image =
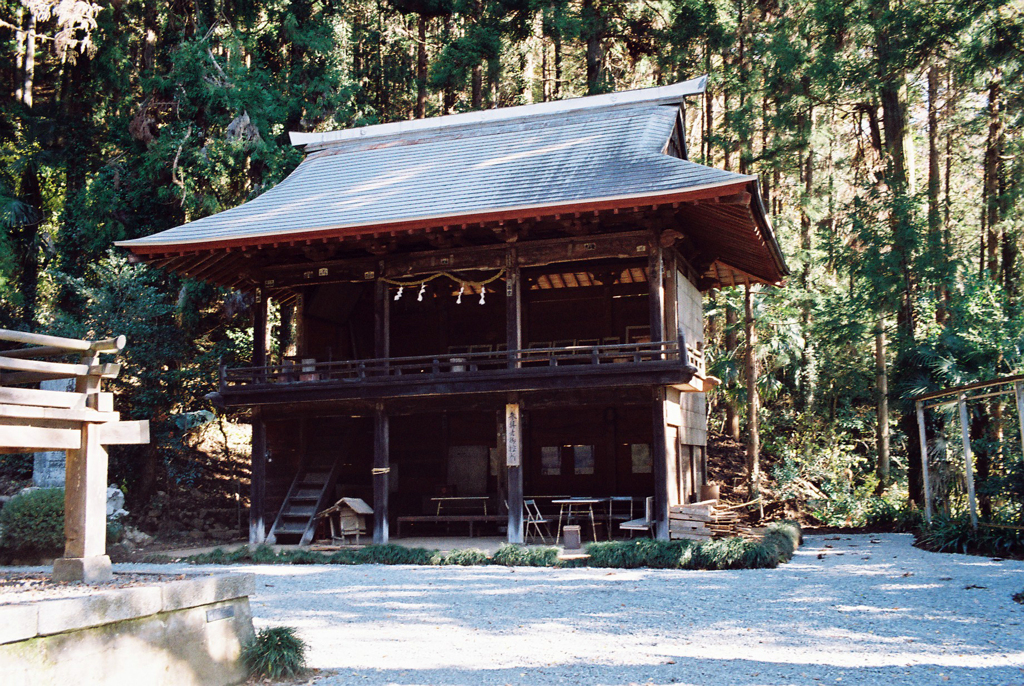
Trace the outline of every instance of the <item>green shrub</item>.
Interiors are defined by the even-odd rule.
[[[505,544],[498,549],[491,560],[492,564],[510,566],[554,567],[558,562],[558,552],[556,548],[537,548],[533,549],[513,544]]]
[[[358,551],[349,549],[342,549],[332,554],[328,559],[329,564],[350,565],[359,564],[359,560]]]
[[[435,552],[422,548],[407,548],[393,544],[386,545],[374,545],[368,546],[358,551],[356,559],[358,563],[367,564],[374,564],[397,565],[403,564],[418,565],[430,565]]]
[[[268,677],[272,679],[296,676],[305,668],[305,656],[306,644],[296,633],[295,629],[288,627],[275,627],[258,630],[253,640],[243,645],[242,656],[251,676]]]
[[[486,553],[480,550],[474,549],[464,549],[462,550],[454,550],[447,553],[435,552],[431,557],[430,564],[443,566],[448,565],[468,566],[483,565],[489,564],[490,560]]]
[[[40,489],[14,496],[0,511],[0,546],[21,553],[59,553],[62,549],[65,541],[64,526],[64,489]]]
[[[395,544],[367,546],[361,549],[340,550],[330,555],[304,550],[294,550],[275,553],[270,546],[262,546],[250,551],[246,546],[228,554],[219,548],[208,553],[187,558],[188,562],[200,564],[226,564],[244,562],[263,564],[333,564],[348,565],[363,564],[456,565],[467,566],[495,564],[509,566],[679,569],[700,569],[704,570],[773,568],[790,559],[801,541],[801,530],[795,522],[781,521],[770,524],[761,540],[734,538],[700,542],[685,540],[663,541],[644,538],[631,540],[593,543],[586,546],[587,557],[570,560],[559,560],[557,548],[531,548],[510,544],[503,545],[490,559],[483,551],[475,549],[454,550],[446,553],[422,548],[405,548]]]
[[[689,558],[682,561],[682,567],[689,569],[714,570],[741,568],[750,546],[757,543],[736,537],[723,539],[700,542],[691,549]]]
[[[931,524],[922,526],[917,532],[917,542],[920,547],[937,552],[946,552],[988,555],[1024,555],[1024,531],[1014,528],[993,527],[981,524],[975,529],[966,513],[952,515],[940,513],[934,516]],[[1012,525],[1009,521],[1000,520],[992,523]]]
[[[270,545],[263,544],[248,552],[247,556],[253,563],[262,564],[273,564],[281,562],[277,554]],[[238,550],[248,550],[243,547]]]
[[[694,544],[690,541],[662,541],[644,538],[627,541],[613,541],[588,544],[586,550],[589,555],[588,565],[594,567],[627,568],[655,568],[668,569],[679,568],[684,551]]]
[[[119,520],[109,520],[106,525],[106,542],[108,546],[120,542],[124,533],[124,526]]]
[[[923,517],[921,511],[912,502],[906,501],[902,505],[898,505],[887,498],[872,498],[867,503],[865,507],[867,526],[891,528],[895,532],[911,532],[921,525]]]

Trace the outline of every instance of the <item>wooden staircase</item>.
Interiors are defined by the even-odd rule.
[[[319,451],[307,455],[289,489],[267,538],[269,544],[291,544],[308,545],[312,540],[315,533],[317,512],[334,503],[328,501],[332,498],[334,486],[337,479],[339,461],[337,451]]]

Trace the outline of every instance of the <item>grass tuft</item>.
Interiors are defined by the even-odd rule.
[[[253,639],[242,647],[242,656],[251,676],[264,677],[274,679],[297,676],[305,667],[305,658],[306,644],[291,627],[274,627],[259,630]]]
[[[496,552],[491,561],[492,564],[508,566],[551,567],[556,566],[558,562],[558,551],[554,547],[533,549],[513,544],[505,544]]]
[[[368,564],[400,565],[404,564],[417,565],[430,565],[436,551],[429,550],[422,548],[407,548],[393,544],[371,545],[357,551],[357,563]]]
[[[430,564],[441,566],[451,565],[466,566],[488,565],[490,560],[485,552],[475,549],[464,549],[462,550],[454,550],[447,553],[435,552],[431,557]]]

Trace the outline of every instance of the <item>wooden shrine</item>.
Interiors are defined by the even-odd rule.
[[[695,164],[687,158],[684,98],[704,91],[704,77],[670,86],[330,132],[291,135],[307,157],[284,182],[238,207],[144,238],[121,243],[137,260],[251,295],[255,336],[251,364],[222,370],[213,401],[246,412],[253,424],[250,542],[308,542],[319,512],[342,497],[362,498],[373,508],[373,541],[387,543],[390,527],[401,521],[455,528],[465,524],[507,530],[508,541],[523,542],[524,499],[550,512],[559,496],[588,496],[608,504],[608,514],[590,520],[613,530],[616,503],[642,503],[652,495],[656,535],[669,538],[669,506],[699,501],[706,470],[706,391],[718,382],[707,373],[703,345],[702,292],[726,285],[779,283],[788,272],[760,199],[757,178]]]
[[[56,450],[66,451],[65,509],[65,553],[54,565],[53,578],[62,581],[102,582],[111,579],[111,564],[106,552],[106,502],[108,457],[107,446],[118,444],[144,444],[149,442],[149,421],[122,421],[113,406],[113,394],[102,390],[102,380],[115,378],[121,369],[119,363],[101,363],[101,354],[118,354],[125,346],[125,337],[88,341],[0,329],[0,342],[22,346],[0,351],[0,453],[19,453]],[[54,379],[75,379],[75,390],[67,392],[39,389],[40,382]],[[78,358],[73,361],[60,361],[62,358]]]

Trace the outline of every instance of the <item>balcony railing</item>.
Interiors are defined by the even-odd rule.
[[[313,392],[317,396],[351,397],[401,395],[416,395],[429,392],[472,392],[493,389],[528,389],[538,383],[552,385],[565,378],[565,384],[598,385],[636,384],[645,382],[677,384],[688,383],[691,378],[706,379],[703,351],[687,345],[681,340],[605,345],[552,347],[408,357],[334,361],[307,360],[261,367],[221,368],[219,391],[222,396],[239,400],[251,393],[280,391],[286,394]]]

